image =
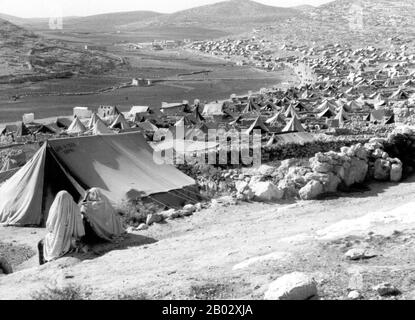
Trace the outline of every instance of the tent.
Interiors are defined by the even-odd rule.
[[[113,122],[110,127],[112,129],[118,129],[123,130],[132,128],[130,126],[122,114],[119,114]]]
[[[399,89],[393,93],[390,97],[390,99],[408,99],[409,95],[404,91],[401,89]]]
[[[241,124],[242,120],[242,116],[240,115],[238,115],[233,121],[229,122],[229,125],[234,126],[232,125],[237,125]]]
[[[71,124],[67,130],[67,133],[70,134],[78,134],[83,133],[87,130],[83,123],[80,121],[78,117],[75,117]]]
[[[326,109],[320,112],[317,116],[318,119],[325,117],[326,118],[330,118],[336,115],[334,111],[332,111],[328,106]]]
[[[268,124],[270,126],[277,126],[281,124],[285,125],[286,124],[284,116],[283,117],[282,113],[279,112],[270,118],[266,120],[266,124]]]
[[[101,120],[101,119],[98,115],[98,114],[94,112],[91,117],[87,125],[87,126],[88,129],[92,129],[97,121],[99,120],[97,119]]]
[[[282,132],[304,132],[305,130],[300,121],[295,115],[294,117],[292,117],[289,123],[283,128]]]
[[[336,115],[334,119],[338,120],[339,122],[339,124],[344,124],[344,122],[349,120],[350,119],[348,114],[347,114],[343,108],[341,108],[337,115]]]
[[[172,207],[184,203],[183,198],[190,198],[183,196],[185,189],[195,185],[195,181],[172,166],[167,164],[157,164],[153,159],[153,150],[139,132],[112,135],[74,137],[70,138],[49,140],[45,142],[32,159],[0,187],[0,224],[13,225],[44,225],[50,206],[58,192],[65,190],[71,194],[75,201],[79,201],[84,194],[85,190],[95,187],[101,188],[106,196],[116,205],[124,200],[128,201],[140,198],[149,199],[167,207]]]
[[[244,113],[250,113],[254,112],[259,111],[260,108],[254,103],[253,99],[249,99],[247,104],[243,111],[241,112]]]
[[[66,118],[58,118],[57,117],[56,124],[59,128],[66,129],[71,125],[72,121],[70,119]]]
[[[262,133],[263,132],[269,132],[269,130],[265,125],[259,116],[258,116],[248,129],[245,132],[245,134],[249,134],[255,129],[260,129]]]
[[[148,120],[143,121],[145,122],[141,122],[137,124],[138,127],[147,132],[156,132],[158,129],[158,127]]]
[[[39,128],[36,129],[35,133],[53,134],[57,134],[61,132],[62,131],[58,128],[53,126],[55,125],[53,124],[49,125],[40,125]]]
[[[386,118],[384,123],[385,125],[390,124],[394,124],[395,122],[394,114],[393,113],[390,117]]]
[[[291,104],[287,109],[284,114],[286,116],[284,117],[290,118],[297,117],[298,119],[298,115],[297,113]]]
[[[97,121],[95,122],[93,127],[92,129],[92,133],[93,135],[112,134],[114,133],[111,129],[107,127],[107,126],[103,121],[103,120],[98,117]]]

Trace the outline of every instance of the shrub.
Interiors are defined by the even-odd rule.
[[[91,291],[80,286],[73,284],[69,284],[62,287],[59,287],[55,285],[51,286],[46,285],[46,288],[39,291],[34,292],[31,296],[32,299],[37,300],[84,300],[88,299],[91,294]]]

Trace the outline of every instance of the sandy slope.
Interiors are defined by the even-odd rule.
[[[369,287],[383,281],[391,281],[400,287],[404,293],[401,298],[410,298],[412,289],[412,263],[414,256],[412,241],[415,237],[412,233],[415,222],[409,211],[414,200],[415,177],[400,184],[378,183],[370,185],[370,192],[343,194],[338,198],[288,204],[264,204],[256,203],[208,209],[198,213],[191,217],[153,226],[149,230],[132,234],[113,250],[98,257],[91,254],[82,262],[74,258],[65,258],[41,267],[34,267],[0,278],[0,299],[30,298],[33,292],[44,288],[46,284],[64,285],[68,283],[75,283],[92,290],[92,298],[115,298],[125,295],[137,295],[143,293],[150,298],[248,298],[261,299],[269,283],[278,276],[291,271],[304,271],[313,274],[318,282],[320,294],[323,299],[347,297],[347,287],[356,272],[363,277],[362,290],[367,298],[375,298]],[[0,241],[12,240],[33,245],[42,233],[42,229],[31,229],[1,228]],[[376,251],[378,257],[360,262],[345,261],[343,254],[348,248],[362,245]],[[23,267],[36,266],[35,257]],[[366,237],[369,231],[375,232],[372,237]],[[101,253],[111,248],[101,248]]]

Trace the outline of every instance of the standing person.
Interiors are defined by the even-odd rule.
[[[56,196],[54,201],[51,206],[46,224],[47,233],[44,239],[40,241],[38,245],[39,255],[39,263],[43,264],[61,257],[79,247],[79,241],[85,234],[82,218],[78,205],[74,201],[71,195],[66,191],[61,191]]]

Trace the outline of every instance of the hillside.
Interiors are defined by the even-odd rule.
[[[279,22],[274,24],[264,32],[264,37],[278,41],[282,41],[301,45],[305,43],[320,43],[347,42],[359,45],[382,43],[389,38],[403,37],[413,39],[415,35],[415,3],[410,0],[362,0],[358,2],[351,0],[338,0],[307,10],[302,10],[302,14]]]
[[[143,22],[136,22],[124,25],[123,29],[133,30],[148,26],[154,27],[167,26],[184,26],[189,27],[194,26],[231,31],[235,32],[248,30],[255,26],[259,26],[265,24],[272,23],[284,18],[295,16],[300,13],[296,9],[282,8],[264,5],[250,0],[230,0],[208,5],[202,6],[181,11],[171,14],[165,15]]]
[[[85,51],[71,46],[63,42],[52,40],[47,40],[21,27],[15,25],[5,20],[0,19],[0,83],[18,83],[28,81],[36,81],[48,79],[49,77],[56,78],[69,77],[76,74],[82,74],[101,73],[111,69],[122,62],[119,58],[95,51]]]

